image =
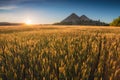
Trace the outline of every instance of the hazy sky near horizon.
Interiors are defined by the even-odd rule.
[[[28,19],[30,19],[32,22],[33,23],[47,24],[52,23],[59,22],[68,16],[72,13],[76,13],[79,16],[83,15],[83,14],[87,16],[92,19],[96,20],[100,19],[101,21],[109,23],[110,22],[115,18],[119,16],[120,16],[120,0],[0,0],[0,22],[13,22],[22,23],[26,21]]]

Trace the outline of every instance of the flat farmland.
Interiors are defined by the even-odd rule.
[[[3,80],[119,80],[120,78],[120,28],[118,27],[114,27],[92,26],[71,26],[45,25],[38,25],[34,26],[30,25],[32,26],[0,26],[0,79]]]

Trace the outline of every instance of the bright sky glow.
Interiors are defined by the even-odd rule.
[[[26,25],[31,25],[32,23],[33,22],[29,19],[28,18],[25,22]]]

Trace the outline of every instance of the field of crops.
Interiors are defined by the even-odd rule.
[[[120,80],[120,28],[109,27],[105,27],[77,26],[59,26],[45,25],[41,25],[39,26],[6,26],[0,27],[0,80]]]

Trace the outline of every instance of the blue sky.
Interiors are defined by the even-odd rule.
[[[79,16],[83,15],[83,14],[87,16],[92,19],[97,20],[99,20],[100,18],[101,21],[109,23],[110,22],[115,18],[119,16],[120,16],[120,1],[118,0],[0,0],[0,22],[12,22],[23,23],[27,20],[30,19],[32,23],[43,24],[49,24],[57,22],[59,22],[68,16],[72,13],[76,13]]]

